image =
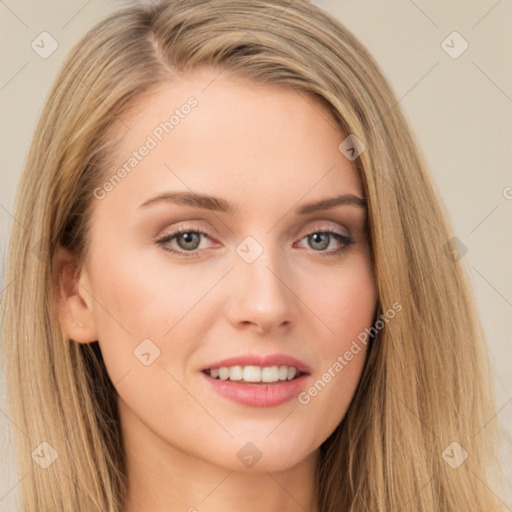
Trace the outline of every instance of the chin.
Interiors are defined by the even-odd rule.
[[[287,443],[283,442],[277,437],[272,443],[263,439],[260,441],[256,440],[243,442],[235,442],[235,448],[229,448],[228,453],[224,451],[220,457],[216,454],[211,460],[211,462],[230,471],[248,473],[261,473],[285,471],[298,465],[305,461],[309,457],[314,456],[311,450],[297,448],[297,443],[293,439],[289,438]]]
[[[269,453],[265,455],[262,453],[261,458],[251,464],[247,463],[247,465],[241,461],[236,457],[230,465],[222,464],[222,467],[230,471],[241,473],[263,474],[280,472],[288,470],[302,463],[306,457],[301,458],[296,455],[292,457],[287,457],[280,453]]]

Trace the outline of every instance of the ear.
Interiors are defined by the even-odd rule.
[[[88,343],[97,341],[98,337],[93,312],[93,301],[91,295],[91,289],[86,271],[81,267],[79,259],[65,248],[58,247],[56,257],[56,263],[58,271],[58,302],[57,307],[59,322],[64,333],[71,339],[80,343]]]

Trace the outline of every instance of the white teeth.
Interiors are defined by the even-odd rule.
[[[294,378],[297,372],[297,370],[293,367],[289,367],[287,373],[287,379],[290,380]]]
[[[237,381],[242,380],[243,376],[243,367],[239,365],[239,366],[230,367],[229,372],[229,377],[231,381]]]
[[[228,367],[220,367],[219,370],[219,376],[220,380],[226,380],[230,377],[229,376],[230,371]]]
[[[279,366],[261,367],[252,365],[244,366],[239,365],[230,367],[222,367],[210,370],[210,376],[221,380],[225,380],[251,382],[262,382],[269,383],[281,381],[292,380],[299,373],[296,368],[283,365]]]
[[[243,369],[243,380],[247,382],[261,382],[261,367],[257,366],[245,366]]]
[[[277,366],[273,366],[271,367],[266,367],[262,368],[261,377],[261,381],[264,382],[274,382],[278,380],[279,380],[280,376]]]

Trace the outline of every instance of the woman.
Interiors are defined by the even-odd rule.
[[[186,0],[126,7],[98,24],[75,46],[56,81],[38,125],[19,190],[9,255],[3,311],[3,343],[12,417],[23,433],[17,439],[23,490],[24,510],[122,511],[199,510],[422,511],[501,510],[488,487],[495,462],[492,427],[482,428],[493,414],[483,337],[464,272],[454,250],[453,233],[411,133],[381,72],[364,47],[338,22],[307,2]]]

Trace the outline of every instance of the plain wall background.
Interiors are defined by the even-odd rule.
[[[425,155],[435,182],[445,202],[457,236],[468,249],[463,261],[468,269],[487,337],[496,388],[496,415],[487,422],[500,421],[512,436],[512,366],[511,345],[512,311],[512,137],[512,6],[511,0],[460,1],[400,0],[374,1],[316,0],[316,4],[337,17],[367,46],[388,78]],[[1,149],[0,226],[0,292],[8,285],[3,278],[9,230],[15,220],[12,215],[14,195],[35,127],[51,85],[71,46],[100,19],[124,3],[94,0],[49,1],[1,0],[0,5],[1,69],[0,73]],[[11,429],[17,428],[9,421],[3,399],[0,403],[0,510],[13,510],[17,484],[23,475],[15,475],[10,462],[9,443]],[[43,30],[50,33],[60,46],[48,59],[42,59],[30,46]],[[453,58],[445,52],[441,43],[454,31],[458,32],[469,46],[458,58]],[[507,481],[512,482],[512,449],[509,443],[502,448]],[[503,489],[492,489],[512,511],[512,492],[510,487]],[[461,41],[451,36],[445,44],[453,46],[452,53],[461,47]]]

